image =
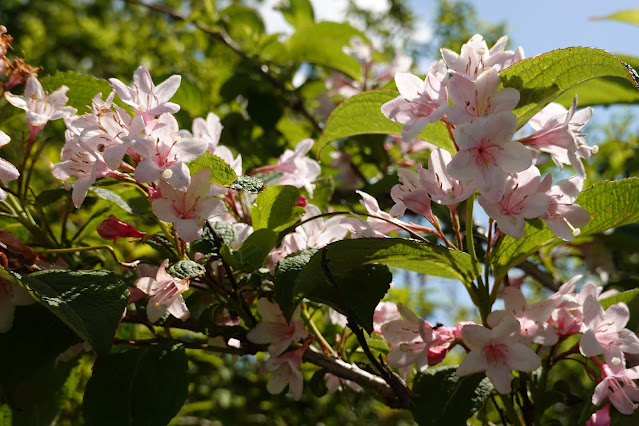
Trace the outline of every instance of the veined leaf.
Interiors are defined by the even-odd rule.
[[[187,164],[192,176],[201,170],[207,168],[211,170],[212,174],[211,181],[209,182],[228,187],[236,181],[237,176],[233,169],[221,158],[209,152],[205,152],[202,156],[195,160],[188,163]]]
[[[399,92],[391,91],[372,91],[359,94],[341,103],[331,114],[317,145],[319,152],[329,143],[337,139],[364,134],[401,134],[402,124],[390,120],[381,113],[381,105],[399,96]],[[452,153],[457,152],[445,127],[440,121],[429,125],[416,137],[434,144]]]
[[[80,115],[87,111],[86,107],[92,105],[92,100],[98,93],[102,93],[102,99],[105,99],[113,90],[112,86],[105,80],[99,79],[92,76],[82,74],[72,71],[58,72],[54,75],[42,77],[39,80],[46,92],[50,93],[64,85],[70,88],[67,94],[68,100],[67,105],[71,106],[77,109]]]
[[[305,210],[295,205],[300,195],[299,189],[289,185],[280,185],[267,188],[257,196],[255,204],[251,209],[251,217],[254,230],[265,228],[275,231],[281,231],[295,222],[304,214]]]
[[[297,29],[299,29],[310,26],[314,24],[314,11],[311,2],[308,0],[286,0],[280,2],[275,8],[279,10],[288,23]]]
[[[576,202],[588,211],[591,219],[589,224],[581,228],[580,238],[604,231],[611,228],[633,223],[639,221],[639,178],[631,178],[618,181],[609,181],[599,182],[581,193]],[[506,236],[491,254],[490,261],[492,265],[496,281],[500,281],[508,270],[542,247],[548,244],[558,244],[562,241],[555,236],[539,219],[527,223],[524,237],[519,239]]]
[[[321,22],[298,29],[287,41],[286,45],[288,49],[287,59],[299,62],[307,62],[332,68],[345,74],[358,82],[362,77],[362,71],[360,63],[354,58],[343,52],[343,47],[350,45],[351,38],[358,37],[366,42],[367,38],[364,34],[347,23]]]
[[[606,298],[599,301],[604,310],[610,306],[617,303],[622,302],[628,305],[635,300],[636,300],[639,295],[639,289],[634,289],[625,291]]]
[[[576,85],[598,77],[614,77],[625,79],[635,87],[639,88],[638,77],[634,71],[623,62],[611,54],[599,49],[576,47],[570,47],[553,51],[531,58],[520,61],[500,73],[501,80],[504,87],[512,87],[520,91],[520,100],[514,112],[518,120],[518,127],[522,126],[534,115],[549,103]]]

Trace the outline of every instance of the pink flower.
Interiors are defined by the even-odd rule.
[[[436,122],[444,116],[448,108],[448,97],[446,89],[447,79],[447,72],[443,61],[438,61],[432,65],[424,81],[411,73],[399,73],[395,74],[395,80],[400,96],[382,105],[381,111],[384,116],[396,122],[403,124],[402,133],[402,139],[407,142],[417,136],[428,124]]]
[[[430,205],[431,200],[426,190],[425,176],[422,172],[422,166],[418,163],[416,172],[409,169],[399,169],[397,173],[400,183],[391,188],[391,197],[395,204],[390,211],[391,217],[399,217],[405,214],[406,209],[425,216],[434,223],[436,220],[432,213]]]
[[[37,128],[42,128],[49,121],[69,117],[78,111],[74,108],[69,106],[65,106],[68,101],[66,94],[69,88],[64,85],[50,94],[45,93],[40,82],[35,77],[31,76],[27,81],[23,97],[14,95],[9,92],[4,93],[8,102],[18,108],[22,109],[27,112],[27,120],[30,127]]]
[[[450,210],[455,210],[461,201],[465,200],[474,193],[477,188],[475,181],[460,181],[451,177],[448,173],[447,167],[452,159],[451,154],[447,151],[437,148],[431,152],[428,162],[428,170],[418,170],[420,180],[432,200],[440,204],[448,206]]]
[[[455,131],[456,142],[460,150],[449,163],[447,168],[450,176],[461,181],[476,179],[480,192],[485,193],[499,188],[506,174],[515,173],[528,169],[532,163],[532,154],[521,143],[512,141],[511,139],[516,129],[517,121],[515,115],[508,111],[503,111],[475,121],[459,126]]]
[[[504,291],[504,296],[505,310],[499,310],[491,312],[487,319],[487,324],[493,328],[506,317],[513,317],[519,321],[521,327],[520,332],[523,338],[521,342],[526,344],[537,343],[550,346],[558,342],[558,336],[547,322],[552,312],[555,308],[554,300],[546,299],[530,305],[528,304],[521,290],[513,287],[507,287]]]
[[[0,180],[5,181],[14,180],[18,178],[20,174],[17,168],[12,164],[4,159],[0,158]],[[0,131],[0,147],[4,146],[10,142],[10,137],[4,133],[5,132]],[[7,195],[5,191],[0,187],[0,201],[6,199]]]
[[[630,314],[627,305],[621,302],[615,304],[609,307],[605,312],[594,295],[590,295],[585,298],[583,305],[583,335],[580,341],[580,351],[584,356],[591,357],[603,354],[606,363],[610,364],[614,358],[620,359],[622,363],[626,363],[624,353],[639,353],[639,340],[635,334],[625,327],[629,319]]]
[[[592,415],[586,423],[586,426],[610,426],[611,422],[610,411],[611,404],[609,403],[602,408],[598,410],[594,413]]]
[[[293,343],[307,337],[308,333],[304,328],[304,324],[300,317],[300,307],[298,307],[293,314],[290,323],[287,322],[278,305],[265,298],[260,298],[257,303],[257,309],[263,320],[247,333],[247,338],[251,341],[258,344],[269,344],[268,350],[271,357],[275,357],[281,354]]]
[[[193,130],[192,134],[186,130],[180,130],[180,135],[184,138],[193,138],[205,140],[208,144],[207,152],[214,153],[218,145],[223,127],[218,116],[212,112],[209,112],[205,120],[200,117],[194,118],[192,126]]]
[[[182,320],[186,320],[190,314],[181,294],[189,289],[189,282],[188,278],[180,279],[172,276],[165,271],[169,262],[167,258],[160,266],[156,274],[155,278],[147,277],[142,277],[137,280],[136,287],[151,297],[147,305],[147,315],[150,322],[153,323],[160,319],[168,309],[170,314]]]
[[[279,356],[272,356],[257,370],[261,374],[265,374],[269,372],[276,372],[269,380],[267,387],[267,391],[271,394],[278,394],[282,392],[287,385],[288,387],[287,396],[297,400],[301,398],[303,387],[303,376],[300,370],[301,361],[304,353],[310,344],[311,340],[308,340],[304,345],[297,349],[285,353]]]
[[[134,72],[132,88],[127,86],[119,80],[114,78],[109,79],[109,81],[116,91],[121,100],[134,108],[135,112],[143,117],[145,122],[148,122],[158,115],[165,113],[173,114],[179,111],[180,106],[174,103],[168,102],[178,89],[182,78],[178,75],[174,75],[160,84],[156,87],[153,82],[147,67],[141,66]]]
[[[357,383],[342,378],[327,372],[324,376],[325,383],[327,388],[327,394],[329,395],[337,391],[341,391],[344,387],[341,385],[346,385],[354,391],[359,392],[363,390]]]
[[[540,172],[534,165],[529,168],[515,175],[507,175],[501,197],[495,199],[490,195],[483,195],[477,200],[488,216],[495,220],[501,231],[515,238],[520,238],[524,236],[525,219],[537,218],[548,210],[550,200],[548,196],[539,191],[540,179]]]
[[[117,238],[128,237],[139,239],[147,235],[146,233],[138,231],[135,227],[119,220],[114,215],[110,215],[109,218],[100,223],[96,228],[99,235],[104,239],[110,240],[108,239],[116,240]]]
[[[639,367],[627,369],[622,365],[610,367],[609,365],[603,365],[602,369],[603,379],[595,388],[592,399],[593,405],[599,405],[607,398],[617,410],[623,414],[630,415],[638,407],[639,397],[639,389],[633,380],[639,379]]]
[[[547,175],[541,184],[550,199],[550,204],[546,213],[540,217],[542,218],[553,233],[566,241],[571,241],[581,233],[579,227],[585,226],[590,221],[590,217],[587,211],[579,205],[574,203],[583,187],[583,179],[580,177],[573,177],[561,180],[555,185],[551,187],[552,183],[552,175]]]
[[[464,344],[471,350],[457,369],[456,373],[459,377],[480,372],[484,372],[499,393],[506,394],[511,393],[511,381],[513,377],[512,370],[527,371],[533,371],[541,366],[541,359],[534,351],[520,342],[520,323],[512,317],[507,317],[491,330],[480,325],[467,325],[462,328],[462,336]]]
[[[219,199],[208,197],[211,175],[210,169],[203,169],[192,177],[190,185],[185,193],[175,189],[161,180],[159,186],[160,198],[154,199],[151,203],[153,212],[159,219],[173,224],[179,236],[186,241],[195,241],[202,233],[202,229],[207,219],[223,214],[226,210],[224,203]]]
[[[449,85],[449,94],[452,104],[447,112],[447,120],[451,123],[457,125],[471,121],[479,117],[483,117],[503,111],[512,111],[519,101],[520,97],[519,91],[513,88],[504,88],[498,91],[501,81],[498,72],[492,68],[487,68],[473,81],[461,76],[452,76]]]

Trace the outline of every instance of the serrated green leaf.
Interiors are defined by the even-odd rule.
[[[39,80],[45,91],[50,93],[64,85],[70,88],[67,94],[68,100],[67,105],[71,106],[77,109],[80,115],[86,111],[86,107],[92,105],[92,100],[98,93],[102,93],[102,98],[105,99],[113,90],[112,86],[105,80],[99,79],[92,76],[82,74],[72,71],[58,72],[54,75],[42,77]]]
[[[228,187],[236,181],[237,176],[233,169],[224,160],[217,156],[206,151],[201,157],[191,162],[187,163],[191,176],[203,169],[211,169],[212,175],[210,182],[219,185]]]
[[[111,343],[123,311],[128,301],[128,291],[124,282],[113,273],[108,271],[85,271],[45,270],[22,276],[21,280],[36,299],[58,317],[99,354],[107,353],[111,347]]]
[[[364,34],[347,23],[322,22],[301,28],[292,35],[286,42],[287,50],[287,59],[299,62],[307,62],[332,68],[345,74],[358,82],[362,77],[362,69],[360,63],[354,58],[343,52],[343,48],[350,45],[351,38],[358,37],[366,42],[367,38]]]
[[[105,188],[99,187],[91,187],[90,189],[100,198],[107,201],[111,202],[125,211],[130,214],[132,214],[133,210],[131,207],[121,196],[114,192]]]
[[[265,188],[265,184],[259,178],[248,176],[238,176],[236,181],[230,185],[230,188],[238,191],[243,190],[249,193],[253,194],[257,194],[262,192]]]
[[[399,92],[391,91],[372,91],[359,94],[343,102],[331,113],[324,130],[317,144],[318,153],[329,143],[335,140],[352,136],[366,134],[401,134],[402,124],[390,120],[381,113],[381,105],[399,96]],[[440,121],[427,126],[417,137],[440,147],[452,153],[457,152],[445,127]]]
[[[305,265],[309,262],[311,258],[319,249],[314,248],[310,248],[290,254],[278,262],[275,271],[275,299],[280,307],[287,321],[290,321],[292,315],[296,307],[295,294],[293,294],[295,281],[299,273]]]
[[[412,390],[418,395],[411,410],[416,422],[421,425],[437,425],[444,424],[452,426],[458,425],[462,426],[466,425],[466,421],[482,406],[489,396],[493,388],[489,380],[482,374],[477,374],[461,377],[455,375],[456,367],[441,367],[434,369],[429,369],[422,373],[418,373],[413,380]]]
[[[581,83],[599,77],[614,77],[625,79],[637,89],[639,85],[636,77],[623,62],[611,54],[599,49],[576,47],[560,49],[518,62],[500,73],[501,80],[504,87],[512,87],[520,91],[520,100],[517,106],[513,111],[518,118],[518,128],[523,126],[530,118],[551,102],[568,90]]]
[[[639,9],[630,9],[621,11],[605,16],[590,18],[593,20],[599,21],[600,20],[614,20],[631,24],[635,25],[639,25]]]
[[[280,11],[288,23],[296,29],[299,29],[313,25],[315,23],[314,18],[314,11],[311,2],[308,0],[282,0],[275,8]]]
[[[167,272],[171,275],[180,279],[187,278],[191,278],[199,276],[206,272],[205,268],[201,265],[191,260],[181,260],[167,267]]]
[[[589,224],[581,228],[580,238],[610,229],[639,221],[639,178],[630,178],[619,181],[606,181],[597,183],[581,193],[576,202],[588,211],[591,219]],[[500,281],[508,270],[542,247],[549,244],[558,244],[562,241],[553,234],[541,220],[528,221],[525,230],[525,236],[519,240],[506,235],[501,242],[493,251],[490,259],[496,280]]]
[[[617,303],[622,302],[628,305],[634,301],[639,295],[639,289],[631,289],[633,290],[628,290],[611,296],[604,299],[600,300],[600,303],[604,310],[610,306]]]
[[[295,205],[299,198],[300,192],[298,188],[288,185],[279,185],[268,188],[257,196],[255,204],[251,209],[251,217],[254,230],[265,228],[275,231],[282,231],[299,219],[305,213],[304,209]]]
[[[83,402],[83,413],[87,424],[98,426],[120,425],[124,426],[165,425],[178,413],[188,395],[188,362],[184,349],[180,344],[171,346],[154,346],[134,349],[123,352],[109,354],[97,363],[87,384]]]
[[[261,267],[269,253],[275,246],[277,242],[277,233],[269,229],[264,228],[253,231],[242,244],[237,251],[233,251],[233,257],[236,258],[238,263],[244,267],[243,269],[255,270]]]

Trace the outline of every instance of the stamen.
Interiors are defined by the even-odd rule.
[[[572,233],[573,236],[576,237],[580,235],[580,229],[578,228],[573,227],[569,221],[564,217],[562,219],[568,226],[571,229]]]

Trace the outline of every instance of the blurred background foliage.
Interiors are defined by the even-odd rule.
[[[173,101],[184,106],[177,116],[182,128],[190,128],[192,120],[213,111],[221,117],[224,127],[221,142],[243,156],[245,171],[276,161],[277,157],[306,137],[318,138],[331,108],[341,99],[337,95],[327,99],[325,82],[336,71],[283,54],[282,37],[266,33],[263,20],[252,7],[259,1],[167,0],[153,2],[155,9],[143,6],[132,0],[1,0],[0,21],[14,38],[14,53],[25,52],[27,63],[43,67],[40,77],[71,70],[105,79],[115,77],[127,83],[138,66],[145,65],[158,83],[174,73],[183,76],[181,87]],[[186,403],[172,425],[261,424],[276,425],[297,424],[338,425],[351,424],[412,425],[411,413],[389,409],[367,394],[347,391],[318,398],[307,388],[301,401],[294,404],[284,396],[266,394],[267,377],[256,373],[256,357],[241,359],[189,350],[190,393]],[[411,55],[416,60],[435,59],[442,45],[457,51],[474,33],[481,33],[490,45],[507,32],[507,24],[480,22],[471,2],[439,0],[433,10],[435,36],[426,44],[413,40],[417,18],[405,0],[391,0],[387,13],[373,13],[349,0],[346,17],[377,45],[376,59],[390,63],[400,50]],[[330,154],[339,149],[350,155],[349,168],[359,177],[360,188],[379,199],[383,210],[390,205],[389,189],[396,183],[395,171],[403,157],[397,149],[385,150],[383,137],[371,135],[343,140],[321,153],[323,175],[336,178],[332,202],[353,209],[360,201],[351,188],[341,186],[340,177],[346,169],[332,166]],[[574,247],[568,271],[586,267],[594,274],[608,273],[611,283],[625,289],[639,285],[639,229],[635,226],[594,237],[580,247]],[[588,172],[593,180],[638,176],[639,140],[629,127],[636,117],[630,115],[617,115],[597,132],[600,154],[593,157]],[[86,356],[75,365],[64,391],[73,396],[65,402],[57,423],[63,425],[83,425],[80,407],[84,386],[90,375],[93,360]],[[409,302],[412,309],[424,317],[435,308],[425,282],[418,282],[414,275],[406,275],[386,299]],[[105,201],[90,196],[84,206],[89,209],[93,226],[111,212]],[[48,161],[57,162],[63,139],[51,141]],[[467,307],[459,305],[449,317],[468,318]],[[124,241],[119,247],[126,259],[135,255]],[[478,417],[494,421],[494,414],[484,410]],[[78,219],[78,231],[89,227],[85,219]],[[539,262],[552,272],[553,263],[540,258]],[[310,379],[316,370],[306,370],[306,379]],[[288,20],[303,28],[303,21]],[[143,218],[143,209],[135,215]],[[295,81],[301,74],[303,83]]]

